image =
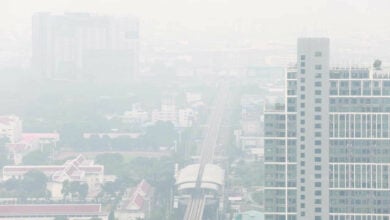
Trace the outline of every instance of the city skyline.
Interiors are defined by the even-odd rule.
[[[386,21],[390,19],[386,11],[389,7],[389,2],[377,0],[373,1],[363,0],[356,1],[346,0],[338,1],[334,0],[328,1],[322,0],[315,2],[303,0],[291,2],[287,1],[277,1],[269,2],[249,0],[243,3],[232,1],[213,0],[183,1],[171,0],[163,3],[150,1],[146,2],[112,1],[108,3],[104,1],[84,1],[79,4],[75,2],[62,0],[54,1],[34,1],[34,4],[20,0],[15,1],[4,1],[4,7],[1,8],[0,37],[9,43],[0,45],[4,55],[0,57],[1,64],[11,65],[3,59],[8,59],[18,64],[22,63],[26,65],[30,63],[31,49],[30,45],[31,24],[30,19],[33,14],[39,12],[53,12],[57,13],[72,12],[80,12],[122,16],[131,15],[139,18],[143,26],[140,33],[144,42],[151,42],[150,37],[158,37],[163,42],[173,40],[184,47],[217,48],[222,48],[226,46],[234,48],[254,48],[266,51],[268,55],[266,64],[283,66],[294,61],[294,43],[296,37],[325,36],[334,40],[331,46],[332,63],[341,65],[354,64],[369,64],[375,59],[382,59],[385,63],[390,62],[390,57],[384,48],[390,46],[387,38],[390,34],[390,30]],[[23,11],[18,11],[18,4],[24,4]],[[201,13],[201,18],[195,15]],[[18,54],[12,54],[16,49]],[[151,9],[148,5],[155,5]],[[221,37],[225,38],[220,42]]]
[[[205,220],[390,220],[390,54],[387,49],[390,45],[390,1],[380,0],[165,0],[1,0],[0,8],[0,219],[9,220]]]

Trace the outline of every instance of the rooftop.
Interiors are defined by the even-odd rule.
[[[224,170],[218,166],[213,164],[206,164],[204,168],[202,179],[201,188],[205,188],[209,189],[218,190],[219,186],[223,185],[224,181]],[[180,170],[178,175],[176,178],[176,185],[178,186],[178,190],[193,188],[196,186],[197,179],[200,167],[200,164],[192,164],[187,166]]]
[[[151,191],[151,187],[149,183],[145,180],[142,180],[135,188],[130,191],[129,189],[130,196],[128,197],[127,198],[128,194],[124,196],[124,197],[121,203],[120,208],[121,210],[130,211],[135,211],[142,210],[144,207],[145,201]]]
[[[83,179],[84,175],[87,173],[100,173],[104,172],[104,167],[101,165],[95,165],[92,160],[88,160],[82,155],[80,155],[74,159],[66,161],[64,165],[52,165],[30,166],[3,166],[3,176],[8,176],[23,175],[29,171],[34,170],[38,170],[42,172],[51,177],[53,181],[61,182],[67,179],[74,180],[79,180]]]
[[[15,204],[13,205],[0,205],[0,217],[21,216],[55,216],[59,215],[78,216],[100,215],[103,214],[101,210],[101,204]]]

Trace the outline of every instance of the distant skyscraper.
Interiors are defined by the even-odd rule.
[[[265,117],[265,164],[266,168],[265,207],[267,220],[295,219],[332,220],[389,220],[390,214],[390,74],[383,70],[373,70],[369,68],[329,68],[329,40],[322,38],[306,38],[298,40],[297,66],[286,70],[286,103],[267,110]]]
[[[125,78],[134,76],[138,72],[139,32],[139,23],[137,19],[128,17],[123,17],[119,18],[115,17],[82,13],[67,13],[60,15],[56,15],[48,13],[36,13],[32,19],[32,63],[34,68],[37,73],[49,78],[59,78],[102,77],[100,76]]]

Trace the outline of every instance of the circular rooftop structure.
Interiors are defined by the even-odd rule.
[[[206,164],[204,168],[203,174],[201,179],[200,188],[203,189],[207,189],[212,190],[219,191],[222,186],[224,182],[224,170],[218,166],[214,164]],[[189,189],[195,189],[200,167],[200,164],[193,164],[185,167],[179,171],[176,180],[176,186],[179,191]]]

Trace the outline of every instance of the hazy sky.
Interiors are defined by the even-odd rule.
[[[131,14],[139,17],[144,21],[151,21],[163,24],[179,24],[189,31],[204,31],[204,35],[212,34],[213,30],[222,27],[232,28],[235,24],[245,37],[255,39],[255,43],[259,45],[275,41],[282,44],[295,45],[296,37],[318,35],[330,37],[336,50],[340,47],[341,53],[352,48],[361,47],[365,52],[370,49],[374,53],[386,55],[385,47],[390,45],[390,12],[390,0],[384,0],[0,0],[0,34],[10,31],[21,30],[30,30],[31,15],[35,12],[41,11],[60,12],[68,11],[91,12],[114,14]]]
[[[373,30],[371,26],[385,28],[390,17],[390,1],[386,0],[0,0],[0,4],[1,28],[28,21],[34,11],[55,11],[59,12],[68,11],[85,11],[103,13],[128,13],[136,15],[146,19],[157,19],[163,21],[178,21],[185,22],[193,26],[198,25],[203,25],[209,20],[259,19],[264,19],[264,22],[275,21],[275,32],[280,28],[290,29],[290,27],[307,28],[315,24],[330,31],[337,30],[359,27],[363,29]],[[385,31],[390,31],[387,27]]]

